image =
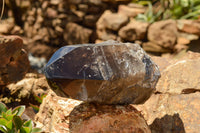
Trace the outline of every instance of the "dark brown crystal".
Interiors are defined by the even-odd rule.
[[[87,44],[67,46],[60,48],[52,57],[48,63],[45,68],[45,74],[50,86],[58,95],[89,102],[93,102],[105,104],[128,104],[133,103],[137,104],[142,103],[148,99],[152,93],[159,78],[160,74],[158,67],[142,49],[139,45],[130,43],[121,43],[113,41],[108,41],[98,44]]]

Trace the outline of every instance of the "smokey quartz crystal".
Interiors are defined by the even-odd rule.
[[[144,51],[138,44],[128,43],[122,43],[114,41],[107,41],[102,43],[96,44],[86,44],[66,46],[61,48],[57,51],[56,51],[47,64],[45,68],[45,74],[49,84],[54,91],[60,96],[67,97],[84,101],[97,103],[104,104],[139,104],[145,102],[150,96],[154,90],[157,82],[160,76],[159,70],[157,66]]]

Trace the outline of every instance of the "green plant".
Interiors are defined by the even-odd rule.
[[[37,96],[38,95],[34,95],[35,100],[40,104],[41,104],[43,100],[47,95],[48,94],[44,94]],[[36,113],[39,112],[39,107],[40,106],[36,105],[30,103],[30,105]]]
[[[136,18],[136,20],[147,22],[152,23],[158,20],[162,13],[162,10],[158,11],[159,12],[154,12],[153,7],[151,2],[147,1],[141,1],[137,3],[144,5],[148,5],[148,9],[146,10],[144,14],[138,14]]]
[[[43,131],[39,128],[33,128],[33,122],[30,120],[26,121],[21,118],[22,115],[25,109],[25,106],[19,106],[13,109],[8,109],[4,103],[0,102],[0,131],[4,132],[5,133],[30,133],[39,132]]]
[[[137,15],[136,19],[139,20],[152,23],[153,22],[160,20],[171,19],[196,19],[200,18],[200,0],[159,0],[150,1],[138,0],[137,1],[133,1],[139,4],[146,5],[148,6],[148,8],[144,14],[141,14]]]

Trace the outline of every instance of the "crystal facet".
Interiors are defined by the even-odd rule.
[[[86,44],[66,46],[59,49],[52,57],[49,61],[45,68],[45,74],[49,84],[51,87],[58,95],[71,98],[89,102],[94,102],[104,104],[128,104],[133,103],[137,104],[142,103],[148,99],[152,93],[158,80],[160,76],[159,70],[157,66],[143,50],[139,45],[131,43],[121,43],[114,41],[108,41],[98,44]]]

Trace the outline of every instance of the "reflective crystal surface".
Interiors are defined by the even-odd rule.
[[[142,103],[148,99],[152,93],[158,80],[160,76],[159,70],[157,66],[143,50],[139,45],[131,43],[121,43],[114,41],[108,41],[98,44],[86,44],[66,46],[61,48],[58,51],[57,50],[49,61],[45,68],[45,74],[49,84],[51,87],[58,95],[71,98],[89,102],[94,102],[104,104],[128,104],[133,103],[137,104]]]

